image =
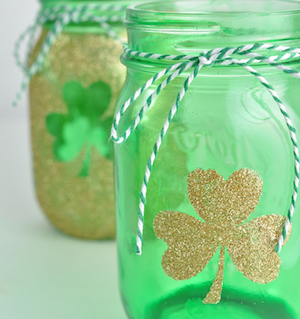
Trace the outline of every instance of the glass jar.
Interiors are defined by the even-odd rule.
[[[122,50],[122,44],[108,34],[107,30],[94,21],[78,23],[71,22],[65,26],[52,45],[39,72],[30,81],[30,105],[31,131],[36,191],[39,202],[44,212],[52,223],[63,232],[74,236],[91,239],[114,238],[115,232],[113,169],[113,147],[109,140],[109,134],[115,102],[125,79],[125,68],[119,61]],[[86,13],[98,18],[109,17],[117,17],[114,21],[107,22],[121,39],[126,40],[126,32],[122,22],[125,16],[125,6],[134,1],[76,1],[42,0],[42,11],[50,10],[58,6],[67,6],[74,9],[87,5],[114,5],[123,6],[123,10],[87,9]],[[30,59],[31,63],[35,60],[49,31],[54,27],[56,20],[44,22],[42,33]]]
[[[192,70],[182,72],[158,94],[126,141],[115,144],[115,178],[120,291],[127,314],[132,319],[189,319],[194,318],[292,319],[300,318],[299,292],[300,282],[297,275],[300,267],[300,256],[298,248],[300,225],[299,202],[296,206],[291,236],[279,254],[275,251],[290,207],[294,176],[293,148],[285,120],[269,91],[257,78],[241,65],[212,64],[203,67],[189,87],[162,141],[159,151],[153,148],[174,102]],[[193,2],[151,3],[131,6],[127,10],[128,46],[130,50],[161,55],[197,55],[216,48],[245,46],[254,42],[300,48],[300,3],[295,1],[201,1]],[[124,103],[154,75],[181,60],[152,59],[134,53],[123,54],[122,61],[127,66],[127,78],[116,108],[116,120]],[[299,80],[264,62],[252,61],[251,66],[271,83],[284,103],[296,130],[300,132]],[[122,114],[117,130],[120,137],[133,122],[150,95],[156,90],[158,84],[151,84]],[[146,165],[152,169],[145,201],[142,254],[135,253],[138,218],[140,199],[139,193],[143,184]],[[299,59],[293,59],[281,62],[296,70],[300,70]],[[265,55],[279,55],[266,49],[257,53]],[[157,153],[153,166],[147,162],[150,156]],[[244,59],[235,54],[234,58]]]

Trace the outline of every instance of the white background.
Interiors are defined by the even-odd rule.
[[[12,101],[21,84],[22,74],[14,62],[12,53],[14,43],[21,32],[32,23],[39,7],[37,0],[0,0],[0,79],[1,83],[0,126],[0,319],[125,319],[126,317],[122,308],[117,287],[117,272],[115,246],[115,242],[87,241],[73,238],[56,231],[48,222],[40,209],[35,197],[31,169],[32,165],[31,160],[27,96],[25,95],[17,108],[12,108]]]
[[[38,0],[1,0],[0,3],[0,60],[0,76],[1,94],[0,117],[1,119],[14,118],[21,118],[25,120],[25,118],[27,111],[27,100],[25,95],[17,109],[11,108],[12,99],[15,95],[17,90],[19,89],[22,78],[22,74],[14,62],[13,53],[13,48],[17,38],[26,28],[28,26],[32,24],[39,8]]]

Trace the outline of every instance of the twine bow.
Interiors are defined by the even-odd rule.
[[[13,104],[15,106],[18,104],[32,77],[38,72],[39,72],[51,47],[65,26],[71,23],[94,22],[99,24],[102,28],[106,30],[107,34],[121,43],[124,44],[123,42],[109,24],[115,22],[122,22],[124,19],[126,6],[122,5],[89,4],[76,6],[64,5],[58,5],[42,10],[37,16],[35,24],[27,28],[24,33],[21,34],[15,45],[14,56],[17,64],[22,70],[25,76],[20,89]],[[47,35],[35,60],[30,67],[28,65],[28,60],[33,48],[38,28],[47,22],[54,22],[52,28],[48,31]],[[24,61],[20,57],[20,47],[26,38],[28,38],[27,48]],[[107,12],[120,12],[124,14],[114,15],[109,14],[100,16],[92,12],[94,11]]]
[[[279,253],[282,247],[291,225],[291,221],[294,213],[298,190],[299,182],[299,153],[297,144],[296,131],[283,103],[271,84],[250,65],[254,63],[259,63],[263,62],[280,70],[296,78],[300,79],[300,72],[299,72],[277,62],[300,57],[300,48],[294,48],[283,46],[276,46],[269,44],[261,44],[258,43],[235,47],[217,48],[201,54],[197,56],[193,55],[164,55],[141,52],[131,50],[125,47],[125,54],[137,59],[140,58],[152,60],[158,60],[181,61],[171,65],[154,75],[127,100],[116,114],[113,123],[111,133],[112,140],[116,143],[124,143],[136,129],[155,98],[168,84],[184,72],[191,69],[192,71],[185,81],[167,117],[152,151],[147,163],[139,198],[138,223],[136,241],[136,254],[141,256],[142,252],[144,223],[144,216],[148,184],[155,159],[161,146],[163,139],[167,132],[171,122],[180,106],[182,99],[199,72],[204,67],[212,67],[216,65],[228,66],[231,65],[237,65],[242,67],[257,78],[260,82],[269,92],[277,104],[285,120],[290,136],[293,148],[295,174],[292,194],[291,203],[281,235],[276,246],[275,251]],[[168,76],[157,87],[155,91],[149,96],[132,123],[123,134],[118,135],[118,127],[121,119],[125,114],[131,104],[147,89],[157,81],[164,76]],[[280,51],[278,55],[266,57],[254,51],[259,50],[265,50]],[[234,54],[242,59],[233,58]]]

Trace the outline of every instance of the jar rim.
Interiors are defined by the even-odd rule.
[[[294,14],[300,14],[300,0],[242,0],[233,0],[227,1],[217,0],[213,1],[209,0],[201,0],[193,1],[187,0],[185,1],[167,1],[163,2],[159,1],[135,4],[130,5],[127,9],[127,21],[130,22],[138,21],[142,23],[144,22],[163,23],[170,20],[174,23],[183,22],[196,22],[198,19],[209,16],[228,16],[233,15],[234,17],[243,16],[246,14],[260,15],[264,14],[269,15]]]

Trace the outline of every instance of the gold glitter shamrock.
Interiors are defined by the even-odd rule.
[[[188,196],[193,207],[204,222],[184,213],[169,211],[159,212],[154,221],[154,230],[157,237],[164,240],[168,244],[168,248],[162,259],[162,265],[166,274],[176,280],[187,280],[201,272],[220,247],[218,270],[210,290],[202,303],[216,304],[220,301],[223,283],[225,247],[238,271],[251,281],[261,284],[266,284],[274,280],[278,277],[281,261],[274,249],[281,233],[286,218],[280,215],[272,215],[262,216],[247,222],[243,223],[250,215],[258,204],[262,191],[263,182],[257,173],[246,168],[234,172],[226,182],[215,170],[207,170],[197,169],[188,175]]]

